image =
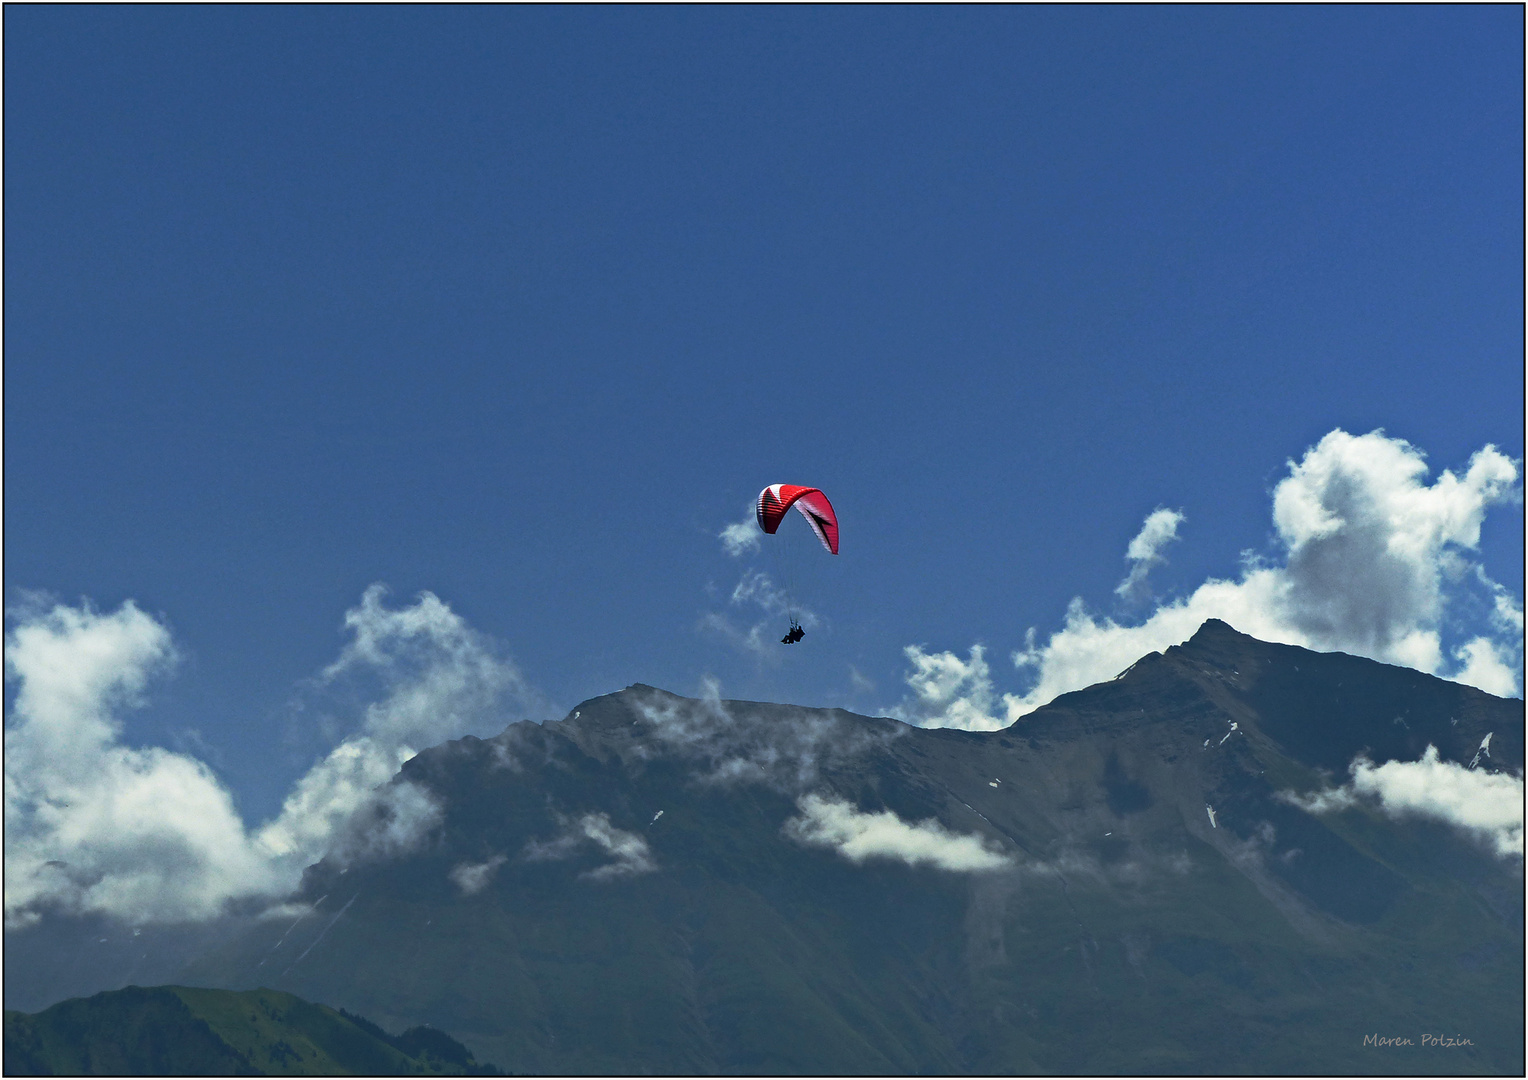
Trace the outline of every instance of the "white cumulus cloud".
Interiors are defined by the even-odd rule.
[[[916,725],[956,728],[967,730],[993,730],[1007,725],[994,688],[982,644],[972,646],[968,659],[963,661],[952,652],[931,653],[919,646],[907,646],[904,651],[911,665],[905,680],[913,692],[901,702],[886,712],[890,715]]]
[[[865,813],[845,801],[807,794],[796,800],[800,815],[786,821],[784,834],[802,844],[831,848],[855,864],[874,858],[889,859],[915,866],[925,865],[950,872],[981,872],[1010,868],[1014,862],[993,843],[978,835],[953,833],[935,819],[908,824],[892,811]]]
[[[5,733],[5,796],[4,907],[7,926],[29,924],[47,906],[150,920],[196,919],[218,914],[227,897],[272,891],[280,885],[267,859],[252,845],[230,796],[208,767],[195,759],[158,748],[136,749],[121,745],[121,710],[138,705],[150,680],[170,667],[176,654],[167,627],[129,602],[105,615],[87,605],[16,614],[23,620],[5,636],[5,676],[18,685]]]
[[[1305,796],[1282,792],[1282,798],[1315,814],[1346,809],[1367,798],[1392,817],[1416,816],[1442,821],[1482,838],[1500,858],[1524,857],[1524,782],[1523,777],[1472,769],[1460,764],[1441,760],[1437,749],[1430,744],[1417,762],[1390,761],[1377,765],[1362,756],[1351,764],[1349,783]]]
[[[365,706],[359,731],[339,744],[302,777],[284,803],[280,816],[260,829],[259,841],[275,855],[309,863],[329,852],[345,857],[396,853],[420,841],[442,816],[429,793],[403,781],[378,790],[419,749],[468,733],[485,733],[504,722],[503,707],[509,703],[534,708],[539,704],[515,665],[485,636],[474,630],[433,593],[423,592],[413,605],[391,610],[384,605],[385,587],[375,584],[367,589],[359,606],[346,613],[345,624],[353,636],[337,660],[323,671],[320,682],[328,684],[349,676],[374,685],[381,697]],[[365,805],[369,827],[359,836],[339,831]],[[332,850],[335,838],[345,839],[341,851]]]
[[[1519,667],[1514,664],[1511,650],[1486,637],[1477,637],[1456,648],[1454,655],[1463,665],[1452,677],[1458,681],[1503,697],[1513,696],[1519,689]]]
[[[1348,652],[1462,681],[1502,696],[1522,691],[1522,605],[1471,561],[1487,508],[1520,497],[1518,464],[1488,445],[1472,456],[1462,477],[1446,469],[1429,485],[1424,454],[1410,444],[1377,431],[1355,437],[1339,429],[1329,433],[1294,463],[1273,491],[1272,508],[1277,550],[1273,559],[1247,558],[1236,580],[1209,579],[1184,598],[1160,605],[1139,623],[1123,623],[1091,611],[1080,597],[1072,600],[1061,628],[1041,644],[1031,632],[1012,661],[1034,680],[1028,692],[996,694],[978,654],[963,662],[956,653],[909,648],[911,697],[898,706],[898,715],[929,726],[1002,727],[1063,693],[1109,679],[1144,655],[1186,641],[1208,618],[1217,618],[1257,638],[1320,650]],[[1446,662],[1442,638],[1452,603],[1472,588],[1483,588],[1493,596],[1492,614],[1480,633],[1450,650],[1453,666]],[[1176,511],[1152,513],[1127,554],[1137,569],[1149,565],[1183,520]]]
[[[413,847],[441,821],[441,809],[429,791],[408,782],[389,782],[415,749],[503,721],[500,703],[535,699],[511,662],[428,592],[412,605],[391,611],[382,604],[383,589],[373,586],[345,619],[353,639],[320,677],[320,684],[362,674],[376,684],[377,696],[363,708],[357,731],[324,756],[298,781],[277,818],[251,831],[213,770],[190,754],[122,745],[121,713],[139,704],[149,681],[171,669],[176,652],[167,626],[128,602],[111,614],[62,604],[8,612],[15,626],[6,633],[5,676],[17,689],[5,732],[5,918],[8,926],[25,925],[49,909],[109,915],[132,921],[194,920],[218,915],[233,900],[283,897],[298,885],[303,867],[328,854],[346,860],[395,854]]]

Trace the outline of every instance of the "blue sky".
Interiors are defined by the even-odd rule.
[[[169,634],[178,660],[144,681],[142,708],[117,710],[124,746],[161,746],[209,763],[249,824],[270,818],[311,762],[362,723],[368,690],[336,688],[366,618],[411,610],[428,589],[516,676],[491,715],[551,715],[632,682],[958,723],[1005,722],[1069,678],[1045,643],[1108,642],[1081,672],[1166,643],[1179,625],[1219,611],[1242,629],[1459,674],[1465,642],[1490,639],[1521,689],[1523,378],[1523,11],[1520,7],[607,8],[19,7],[5,17],[5,574],[13,629],[55,603],[108,616],[129,600]],[[819,485],[839,509],[843,554],[808,567],[813,629],[798,648],[773,645],[786,623],[735,590],[767,561],[726,553],[719,536],[768,482]],[[1362,544],[1300,562],[1309,520],[1275,521],[1275,489],[1288,480],[1286,508],[1359,490],[1362,507],[1437,505],[1417,565],[1374,569]],[[1322,623],[1310,596],[1373,571],[1391,604]],[[1173,511],[1140,560],[1150,587],[1122,597],[1128,548],[1156,509]],[[1249,626],[1256,598],[1277,595],[1290,611]],[[1197,593],[1210,578],[1247,585],[1229,601]],[[1286,576],[1251,585],[1244,551]],[[1098,633],[1066,620],[1077,596]],[[392,592],[368,610],[361,597],[378,581]]]

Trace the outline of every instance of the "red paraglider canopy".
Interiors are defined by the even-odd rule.
[[[806,519],[827,550],[834,555],[838,554],[839,530],[835,512],[825,495],[818,488],[784,484],[775,484],[767,487],[760,493],[757,506],[758,523],[765,533],[774,534],[787,512],[793,505]]]

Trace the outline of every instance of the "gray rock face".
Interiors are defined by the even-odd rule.
[[[1354,757],[1415,762],[1432,746],[1441,762],[1467,767],[1489,733],[1490,758],[1476,770],[1523,775],[1523,703],[1368,660],[1258,642],[1212,620],[1189,643],[1143,659],[1115,680],[1064,696],[1001,732],[922,731],[891,720],[774,704],[688,699],[640,685],[583,703],[564,721],[436,746],[407,763],[398,778],[426,787],[442,808],[442,823],[416,851],[386,859],[314,865],[302,893],[314,909],[296,925],[262,925],[190,966],[180,980],[235,989],[270,986],[371,1017],[390,1029],[431,1023],[513,1073],[1520,1073],[1523,1068],[1523,863],[1439,819],[1389,816],[1372,798],[1317,814],[1299,800],[1344,784]]]

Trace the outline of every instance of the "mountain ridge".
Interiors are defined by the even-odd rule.
[[[582,702],[559,722],[512,724],[492,739],[465,737],[420,752],[393,780],[429,792],[441,815],[416,849],[384,858],[333,855],[308,869],[300,898],[312,913],[291,926],[260,926],[195,960],[177,981],[232,988],[269,984],[401,1027],[424,1023],[450,1031],[482,1059],[528,1073],[1509,1072],[1522,1069],[1522,865],[1438,821],[1396,818],[1362,799],[1317,814],[1308,800],[1346,784],[1354,757],[1415,762],[1433,745],[1440,761],[1463,770],[1488,733],[1492,742],[1478,775],[1522,773],[1523,702],[1357,657],[1263,643],[1212,621],[1184,644],[1144,657],[1113,680],[1065,695],[998,732],[927,729],[836,709],[684,697],[640,683]],[[1363,1037],[1444,1029],[1468,1036],[1469,1046],[1378,1050]]]

